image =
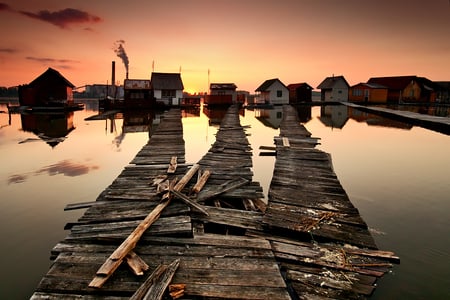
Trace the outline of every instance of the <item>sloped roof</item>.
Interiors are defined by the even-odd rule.
[[[352,86],[351,88],[354,88],[359,86],[363,86],[374,89],[387,89],[387,87],[383,85],[374,83],[366,83],[362,82]]]
[[[416,76],[394,76],[390,77],[374,77],[369,79],[367,83],[372,84],[379,84],[385,86],[390,89],[395,90],[402,90],[406,88],[411,82],[417,78]]]
[[[234,90],[238,87],[233,83],[212,83],[211,82],[210,87],[211,90],[215,89],[220,90]]]
[[[288,88],[277,78],[273,78],[275,79],[271,79],[267,80],[256,89],[255,91],[263,92],[268,90],[270,86],[274,84],[274,83],[278,81],[280,83],[285,87]]]
[[[296,83],[294,84],[290,84],[286,87],[290,90],[295,90],[300,87],[308,87],[312,90],[313,89],[309,84],[305,83]]]
[[[333,76],[325,78],[322,82],[317,88],[318,89],[332,89],[337,82],[343,80],[347,87],[351,87],[350,86],[344,77],[345,76]]]
[[[56,70],[49,67],[46,71],[36,78],[31,82],[29,84],[30,87],[41,85],[44,83],[52,82],[50,83],[54,84],[59,84],[72,88],[76,87],[75,86]]]
[[[183,90],[184,88],[180,73],[157,73],[153,72],[151,76],[151,85],[153,89],[164,90]]]

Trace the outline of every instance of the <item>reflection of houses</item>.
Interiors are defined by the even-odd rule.
[[[204,106],[203,109],[203,113],[208,117],[209,121],[209,125],[220,125],[220,124],[228,109],[227,107],[212,107]]]
[[[19,86],[19,103],[23,106],[46,106],[58,104],[58,105],[65,104],[73,104],[73,91],[74,85],[71,83],[57,71],[49,67],[47,70],[30,83],[26,85]]]
[[[311,106],[298,106],[296,109],[298,114],[299,120],[302,123],[307,123],[312,117]]]
[[[321,90],[321,101],[348,101],[348,93],[349,85],[344,76],[331,76],[333,77],[328,77],[321,82],[317,88]]]
[[[258,120],[267,127],[278,129],[280,126],[283,114],[282,111],[282,106],[276,106],[270,109],[255,109],[255,118]]]
[[[205,96],[204,104],[209,105],[230,105],[237,102],[237,95],[236,90],[237,86],[233,83],[210,83],[210,94]]]
[[[227,106],[203,106],[203,113],[208,117],[209,121],[209,125],[220,125],[221,122],[223,118],[227,112],[228,108]],[[240,109],[239,111],[239,115],[245,116],[245,109]]]
[[[153,95],[158,103],[171,106],[172,105],[180,105],[181,101],[183,97],[183,90],[184,88],[180,73],[156,73],[154,71],[151,75],[151,87],[153,91]]]
[[[150,82],[150,80],[136,79],[124,79],[124,103],[126,107],[134,107],[132,108],[141,107],[150,107],[154,106],[155,102],[153,97]]]
[[[33,133],[43,140],[49,145],[53,148],[65,139],[70,132],[75,129],[73,122],[73,118],[74,114],[72,111],[67,113],[38,114],[37,113],[29,114],[21,114],[22,130]]]
[[[404,129],[412,129],[413,125],[403,122],[394,120],[387,118],[374,114],[369,113],[356,109],[349,107],[348,110],[348,114],[349,118],[358,122],[364,122],[370,126],[376,126],[393,128]]]
[[[370,84],[371,83],[360,83],[350,87],[349,92],[348,100],[352,102],[364,102],[381,103],[385,103],[387,98],[388,92],[388,88],[382,85],[374,83]]]
[[[123,113],[123,128],[122,133],[145,132],[149,132],[151,136],[151,131],[153,123],[155,116],[155,112],[152,110],[128,110]]]
[[[294,104],[302,102],[311,102],[312,100],[312,87],[306,83],[298,83],[294,84],[290,84],[286,87],[289,89],[289,102],[290,104]]]
[[[287,87],[277,78],[273,79],[267,80],[263,83],[255,90],[257,94],[255,101],[255,104],[272,104],[276,105],[283,104],[289,104],[289,91]]]
[[[436,93],[434,90],[434,83],[425,78],[414,76],[398,76],[394,77],[375,77],[369,79],[368,84],[376,84],[385,86],[388,90],[387,98],[387,102],[401,103],[402,102],[434,102],[436,98]]]
[[[326,106],[321,106],[321,113],[319,118],[320,120],[325,126],[333,128],[339,128],[339,129],[343,128],[346,123],[348,119],[348,111],[346,106],[344,105],[328,105]]]

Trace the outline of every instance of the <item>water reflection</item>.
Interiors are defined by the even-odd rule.
[[[98,165],[92,165],[84,163],[78,163],[71,160],[64,160],[54,164],[48,165],[41,168],[36,171],[32,172],[11,175],[8,179],[8,184],[15,184],[24,182],[31,176],[46,175],[50,176],[61,175],[72,177],[84,175],[90,171],[99,169]]]
[[[340,106],[321,106],[320,115],[319,119],[324,125],[328,127],[342,129],[345,125],[349,117],[348,116],[348,111],[346,106],[338,105]]]
[[[329,105],[327,106],[321,106],[319,119],[323,125],[333,128],[342,129],[344,128],[348,121],[350,119],[354,120],[359,123],[365,123],[369,126],[376,126],[410,130],[414,125],[386,118],[372,113],[364,112],[354,108],[341,105]]]
[[[70,132],[75,129],[73,119],[74,112],[67,113],[35,113],[27,114],[25,113],[21,114],[21,118],[22,130],[26,132],[33,132],[39,139],[28,138],[18,143],[24,143],[42,140],[46,142],[49,146],[53,148],[65,140]]]

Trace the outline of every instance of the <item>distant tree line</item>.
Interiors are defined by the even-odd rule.
[[[0,87],[0,97],[18,97],[18,87],[16,86],[14,87]]]

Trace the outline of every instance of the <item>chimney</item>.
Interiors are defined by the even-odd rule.
[[[128,70],[126,73],[126,79],[128,79]]]
[[[115,98],[116,94],[115,79],[115,61],[112,61],[112,73],[111,77],[112,75],[111,82],[111,97]]]

